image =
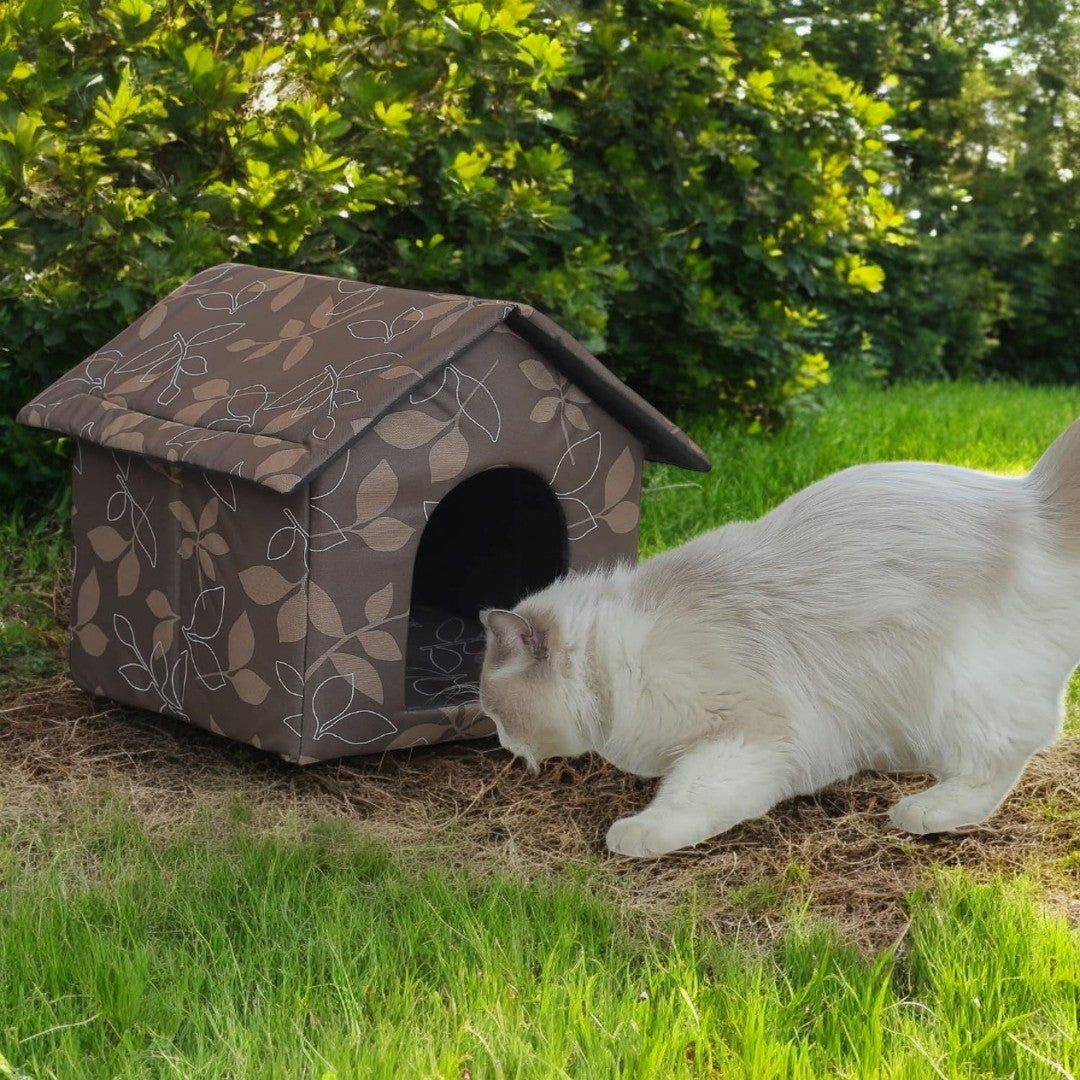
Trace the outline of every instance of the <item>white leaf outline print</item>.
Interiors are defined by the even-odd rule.
[[[463,371],[453,363],[447,364],[442,370],[440,379],[437,372],[419,391],[410,394],[409,401],[413,406],[430,402],[446,389],[451,382],[458,414],[466,417],[469,421],[486,434],[493,444],[497,442],[501,434],[502,418],[498,402],[485,383],[497,366],[497,362],[479,379]],[[469,407],[474,398],[487,403],[492,414],[484,417],[474,404],[471,412]]]
[[[150,520],[149,511],[154,499],[149,500],[144,507],[140,505],[133,495],[129,484],[132,458],[126,458],[123,462],[113,453],[112,458],[116,470],[115,477],[118,488],[110,496],[106,505],[108,520],[112,522],[120,520],[126,510],[129,514],[133,540],[147,558],[152,569],[157,567],[158,547],[156,535]]]
[[[115,524],[122,519],[127,508],[127,492],[122,488],[110,494],[106,504],[106,515],[108,522]]]
[[[457,616],[450,616],[439,623],[434,632],[435,642],[421,646],[420,652],[427,657],[428,667],[412,667],[408,673],[408,680],[414,692],[429,700],[457,699],[457,704],[478,699],[477,671],[466,663],[466,657],[477,655],[484,650],[485,640],[483,633],[472,636],[467,633],[468,627],[464,620]]]
[[[207,359],[200,354],[190,353],[192,348],[220,341],[230,336],[245,325],[242,321],[216,324],[196,331],[189,339],[179,332],[174,332],[171,337],[150,346],[115,368],[115,373],[142,373],[139,382],[146,385],[169,373],[169,379],[157,395],[157,404],[167,405],[181,393],[180,376],[201,377],[207,373]]]
[[[213,343],[227,338],[246,325],[243,321],[217,324],[197,330],[190,338],[185,338],[177,332],[176,338],[187,348]]]
[[[288,389],[264,405],[266,411],[292,410],[291,417],[297,419],[316,411],[324,415],[325,420],[312,430],[312,436],[322,441],[329,439],[336,427],[335,411],[344,406],[356,405],[362,402],[361,387],[368,376],[395,366],[402,358],[401,353],[384,351],[352,361],[339,369],[332,364],[325,365],[323,370]],[[372,366],[371,361],[384,358],[390,362]]]
[[[104,391],[109,378],[116,370],[123,359],[123,354],[117,350],[99,350],[90,356],[80,367],[75,369],[69,377],[64,379],[59,385],[64,386],[70,383],[80,384],[88,389],[79,392],[100,396]],[[69,400],[65,398],[57,400]]]
[[[153,676],[149,668],[138,662],[130,662],[119,667],[118,672],[127,684],[138,693],[146,693],[155,685]]]
[[[144,378],[140,381],[147,383],[163,371],[181,355],[183,350],[180,334],[174,334],[170,337],[151,344],[131,358],[123,359],[115,367],[113,373],[118,374],[144,373]]]
[[[351,448],[348,448],[343,456],[340,471],[337,477],[332,483],[325,481],[331,485],[319,495],[313,497],[313,501],[327,497],[335,493],[348,475],[351,458]],[[330,473],[332,466],[326,470],[326,473]]]
[[[382,285],[367,285],[356,288],[350,288],[354,283],[343,280],[339,280],[337,284],[337,292],[343,299],[335,300],[330,313],[331,317],[343,316],[358,313],[369,308],[369,302],[386,288]],[[381,305],[371,304],[373,308]]]
[[[210,643],[220,632],[224,617],[225,599],[225,589],[223,585],[201,590],[192,606],[192,613],[189,622],[181,627],[181,633],[187,645],[196,676],[207,689],[216,690],[223,688],[226,682],[220,660]]]
[[[579,540],[599,527],[598,523],[590,508],[584,501],[574,496],[559,496],[559,501],[564,505],[564,513],[567,523],[567,539],[571,541]],[[575,516],[570,510],[571,505],[579,509]]]
[[[166,685],[170,676],[169,664],[163,642],[158,638],[154,643],[150,658],[149,667],[155,684]]]
[[[423,646],[421,650],[426,656],[430,666],[443,675],[448,675],[459,670],[464,661],[462,654],[449,645],[432,644]]]
[[[321,507],[314,505],[315,500],[311,499],[309,506],[309,520],[312,530],[306,534],[307,550],[317,552],[323,552],[348,542],[348,536],[330,513]],[[315,527],[317,521],[322,522],[323,526],[321,530]]]
[[[315,732],[313,737],[316,742],[329,735],[350,746],[364,746],[379,739],[398,733],[398,728],[389,718],[374,710],[352,708],[356,693],[354,675],[335,674],[325,679],[316,687],[311,699],[311,711],[315,721]],[[374,718],[386,726],[367,739],[350,739],[338,733],[335,729],[342,721],[361,716]],[[344,706],[334,711],[335,705],[327,703],[327,698],[334,693],[330,685],[342,680],[348,687],[348,698]],[[335,712],[333,716],[325,716],[325,712]]]
[[[456,400],[461,413],[475,425],[487,434],[493,444],[497,442],[501,431],[502,418],[498,403],[484,382],[494,369],[494,365],[484,378],[479,380],[451,364],[450,367],[457,379]],[[480,419],[476,405],[470,413],[469,406],[475,398],[489,404],[494,414],[494,431],[483,420],[490,422],[490,416]],[[463,385],[469,383],[474,384],[463,401]]]
[[[265,292],[266,282],[260,279],[249,283],[236,292],[230,292],[225,289],[207,293],[196,298],[198,303],[204,310],[224,310],[234,315],[242,307],[255,301]],[[210,303],[209,300],[223,297],[225,303]]]
[[[416,392],[410,393],[409,402],[414,405],[423,404],[431,401],[436,397],[445,389],[450,369],[453,365],[449,365],[442,369],[441,375],[442,377],[437,386],[429,393],[424,396],[418,396]],[[434,382],[437,376],[432,376],[430,382]]]
[[[138,655],[141,661],[133,627],[129,619],[125,616],[119,613],[114,613],[113,618],[113,624],[114,632],[118,640],[123,644],[127,646]],[[124,636],[124,632],[121,628],[126,628],[127,637]]]
[[[307,536],[306,529],[301,524],[292,510],[286,507],[282,511],[289,524],[279,528],[271,535],[267,544],[267,561],[272,562],[279,561],[289,556],[298,540],[304,544],[306,552]]]
[[[424,320],[424,313],[413,305],[396,315],[389,324],[385,320],[375,319],[366,319],[348,324],[347,328],[351,336],[358,340],[377,340],[389,345],[396,337],[413,329]]]
[[[116,638],[130,651],[135,660],[119,666],[118,673],[137,694],[148,693],[152,688],[156,693],[164,711],[168,711],[184,719],[188,718],[182,703],[186,689],[187,665],[187,652],[183,651],[170,673],[167,661],[162,654],[163,663],[155,663],[155,656],[159,643],[155,643],[149,663],[144,657],[138,646],[134,629],[129,619],[120,613],[113,613],[113,627]],[[154,666],[161,668],[160,679],[153,671]]]
[[[437,700],[440,706],[448,704],[457,705],[478,701],[477,687],[474,675],[467,671],[463,671],[445,675],[416,675],[414,670],[410,679],[411,686],[414,692],[429,701]]]
[[[185,696],[189,666],[189,653],[185,650],[180,653],[173,667],[170,682],[170,687],[175,701],[179,703],[183,702]]]
[[[600,431],[596,431],[570,445],[561,457],[553,473],[550,485],[555,494],[560,497],[573,495],[585,488],[593,479],[597,473],[602,455],[602,437]],[[574,451],[583,451],[583,464],[579,465],[574,455]],[[580,468],[580,474],[588,473],[585,479],[572,486],[568,486],[580,477],[576,474]],[[560,472],[564,473],[564,479],[560,481]]]
[[[235,485],[228,475],[216,474],[208,470],[203,472],[203,477],[213,493],[220,499],[222,503],[235,513],[237,509],[237,499]]]
[[[304,679],[300,672],[292,665],[280,659],[275,662],[275,673],[282,689],[292,697],[303,698],[304,690]]]
[[[242,431],[252,428],[259,411],[265,407],[270,397],[270,391],[264,384],[258,383],[232,390],[225,404],[227,415],[212,419],[207,426],[208,428],[224,427],[229,430]],[[238,411],[237,406],[243,403],[243,410]],[[244,398],[251,399],[245,402]]]
[[[282,508],[282,513],[288,523],[275,530],[268,540],[266,557],[269,562],[281,561],[291,555],[297,543],[301,544],[304,562],[307,567],[310,551],[323,552],[348,542],[349,536],[330,513],[314,503],[318,500],[314,498],[309,501],[309,527],[302,524],[293,511],[287,507]],[[322,522],[322,529],[316,528],[316,522]]]
[[[232,263],[226,263],[211,267],[198,273],[180,287],[186,289],[203,287],[214,283],[240,267],[240,264]]]
[[[275,662],[275,673],[279,684],[284,692],[292,697],[302,700],[304,695],[304,680],[300,672],[294,666],[280,659]],[[282,717],[282,724],[297,736],[301,737],[301,732],[303,717],[302,710]]]

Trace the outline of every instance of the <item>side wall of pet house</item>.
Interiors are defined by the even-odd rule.
[[[73,678],[90,692],[180,719],[294,759],[299,751],[303,698],[281,689],[282,675],[303,669],[307,620],[305,551],[290,541],[288,522],[308,522],[307,489],[284,495],[260,484],[79,441],[73,471],[73,563],[70,660]],[[275,609],[268,620],[263,613],[271,602]],[[268,550],[277,556],[266,566]]]

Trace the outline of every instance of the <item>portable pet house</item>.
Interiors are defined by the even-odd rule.
[[[483,606],[507,606],[564,572],[635,557],[642,456],[703,471],[710,464],[696,446],[551,321],[527,307],[226,263],[196,275],[24,408],[20,420],[77,438],[73,491],[74,562],[70,666],[79,685],[100,695],[173,716],[302,762],[492,733],[474,702],[483,634],[476,617]]]

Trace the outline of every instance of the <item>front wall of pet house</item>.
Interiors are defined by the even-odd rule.
[[[340,459],[317,477],[312,486],[311,534],[307,541],[311,571],[308,642],[305,675],[309,698],[301,759],[310,760],[491,734],[494,728],[473,704],[408,709],[403,658],[408,654],[409,613],[414,560],[423,531],[436,505],[464,480],[490,469],[508,466],[538,474],[550,486],[566,521],[568,566],[576,571],[619,559],[635,560],[642,456],[640,443],[516,335],[501,329],[491,333],[408,396]],[[468,658],[480,647],[448,622],[435,661],[446,680],[475,685]]]

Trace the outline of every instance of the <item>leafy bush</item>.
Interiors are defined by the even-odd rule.
[[[1080,264],[1080,172],[1075,168],[1080,145],[1080,10],[1072,0],[1047,0],[1018,4],[1011,0],[954,0],[945,19],[939,0],[776,0],[776,11],[798,25],[812,54],[865,87],[882,88],[894,110],[887,132],[901,178],[894,201],[908,216],[909,246],[878,251],[889,287],[866,303],[848,306],[849,340],[858,324],[869,361],[896,375],[1004,375],[1029,381],[1076,383],[1080,376],[1080,314],[1075,285]]]
[[[405,285],[527,300],[556,318],[661,407],[732,408],[750,420],[773,423],[826,377],[826,317],[848,297],[881,289],[881,271],[862,254],[867,244],[895,234],[896,215],[881,188],[889,163],[877,134],[890,109],[809,56],[782,22],[733,24],[725,8],[682,0],[633,0],[582,7],[509,0],[446,4],[433,0],[283,0],[272,7],[249,0],[207,0],[182,6],[158,0],[115,0],[67,5],[60,0],[9,0],[0,4],[0,410],[8,415],[45,383],[103,342],[159,296],[207,264],[228,259]],[[30,484],[57,475],[38,442],[5,421],[0,445]]]

